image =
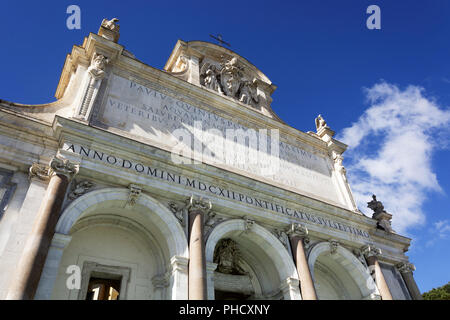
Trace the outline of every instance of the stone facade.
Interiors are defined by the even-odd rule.
[[[210,299],[232,295],[247,299],[388,299],[387,291],[393,299],[418,299],[417,291],[406,254],[411,240],[392,231],[388,213],[366,218],[356,207],[342,162],[346,145],[334,139],[334,133],[320,114],[316,120],[316,132],[302,132],[286,125],[272,110],[272,94],[276,87],[263,73],[244,58],[224,47],[201,41],[178,41],[163,70],[153,68],[138,60],[120,44],[118,19],[104,19],[97,34],[91,34],[67,56],[56,92],[57,101],[43,105],[24,105],[0,100],[1,121],[0,132],[0,299],[85,299],[90,279],[95,276],[121,280],[120,299]],[[81,270],[79,287],[68,287],[69,271],[75,265]]]

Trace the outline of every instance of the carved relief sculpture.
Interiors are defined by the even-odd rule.
[[[339,246],[340,245],[338,241],[333,240],[329,240],[330,248],[330,252],[331,254],[335,254],[336,253]]]
[[[139,186],[132,184],[130,184],[128,188],[129,188],[130,191],[129,196],[127,201],[126,206],[131,206],[131,207],[135,205],[139,196],[140,195],[142,190]]]
[[[236,242],[228,238],[220,240],[216,247],[213,260],[217,265],[217,271],[223,273],[227,274],[240,275],[244,275],[248,274],[239,266],[239,260],[241,259],[241,255],[236,243]]]
[[[95,52],[91,63],[88,69],[88,73],[95,79],[99,79],[103,78],[105,73],[104,70],[109,61],[110,60],[103,55],[96,53]]]
[[[73,187],[71,191],[68,196],[68,197],[70,200],[74,200],[87,192],[95,185],[92,182],[85,180],[78,183],[75,180],[73,186]]]
[[[240,66],[236,57],[232,57],[230,60],[224,60],[218,67],[212,63],[208,62],[203,63],[200,71],[201,83],[204,86],[227,96],[232,97],[245,104],[257,107],[260,101],[257,92],[257,83],[256,79],[244,75],[243,68]]]
[[[87,71],[90,77],[88,84],[88,86],[82,101],[79,113],[79,116],[86,117],[87,112],[89,108],[92,104],[94,100],[101,82],[105,75],[105,71],[104,70],[109,61],[106,57],[100,54],[94,53],[93,58],[89,67]]]

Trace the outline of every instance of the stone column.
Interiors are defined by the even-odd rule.
[[[292,252],[297,269],[298,275],[300,282],[300,288],[303,301],[304,300],[317,300],[317,296],[306,256],[304,246],[304,240],[308,233],[307,227],[297,224],[292,224],[290,230],[286,233],[289,235]]]
[[[72,237],[68,235],[59,233],[55,233],[53,237],[51,245],[49,249],[40,280],[36,293],[34,297],[35,300],[50,300],[54,288],[54,284],[56,280],[62,257],[64,250],[70,242]]]
[[[16,270],[15,276],[8,290],[7,299],[33,299],[38,285],[48,252],[55,231],[55,227],[59,218],[61,208],[70,180],[78,171],[78,165],[71,163],[67,160],[62,160],[55,157],[50,162],[50,166],[48,173],[50,180],[44,198],[43,198],[30,234],[24,248]]]
[[[361,249],[363,254],[366,259],[371,274],[376,279],[374,279],[380,293],[382,300],[393,300],[392,295],[385,279],[378,261],[377,256],[381,254],[381,250],[372,246],[368,245]]]
[[[413,276],[413,271],[415,271],[415,267],[413,264],[409,263],[401,263],[396,266],[397,268],[400,272],[404,281],[413,300],[423,300],[423,298]]]
[[[200,200],[195,200],[191,197],[188,204],[189,222],[189,263],[188,268],[189,276],[188,274],[189,290],[189,300],[207,300],[207,282],[206,261],[204,235],[204,216],[211,208],[211,203]]]

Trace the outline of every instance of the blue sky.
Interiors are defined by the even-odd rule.
[[[143,62],[161,69],[178,39],[211,41],[209,34],[221,34],[235,52],[245,57],[266,74],[278,88],[273,95],[273,110],[288,124],[302,131],[314,130],[314,119],[320,112],[339,138],[351,146],[344,156],[349,179],[361,210],[367,212],[364,203],[370,200],[370,194],[374,192],[393,216],[393,228],[414,239],[408,255],[417,268],[415,277],[422,292],[450,282],[450,172],[447,168],[449,159],[450,87],[450,2],[445,0],[421,1],[390,1],[372,0],[310,1],[229,1],[225,2],[203,1],[130,1],[124,2],[94,1],[1,1],[0,6],[0,31],[2,42],[0,53],[0,99],[23,103],[37,104],[55,101],[54,94],[65,58],[74,44],[80,45],[89,32],[97,32],[102,19],[116,17],[120,18],[121,34],[119,42]],[[381,30],[367,30],[366,25],[366,9],[371,3],[381,7]],[[81,30],[66,29],[66,9],[72,3],[81,7]]]

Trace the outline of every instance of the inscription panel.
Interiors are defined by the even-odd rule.
[[[273,182],[277,185],[293,191],[337,203],[344,204],[331,177],[331,165],[329,159],[293,145],[282,141],[278,136],[269,130],[261,130],[257,128],[251,128],[180,100],[161,92],[116,75],[112,75],[106,97],[99,116],[100,122],[107,126],[116,128],[148,141],[163,144],[166,149],[171,150],[180,145],[196,154],[201,154],[203,162],[215,165],[269,183]],[[247,156],[256,154],[258,159],[254,162],[238,159],[230,162],[223,154],[232,148],[235,152],[235,157],[241,157],[245,150]],[[232,131],[245,136],[242,140],[228,136]],[[179,131],[181,130],[191,135],[192,139],[180,138]]]

